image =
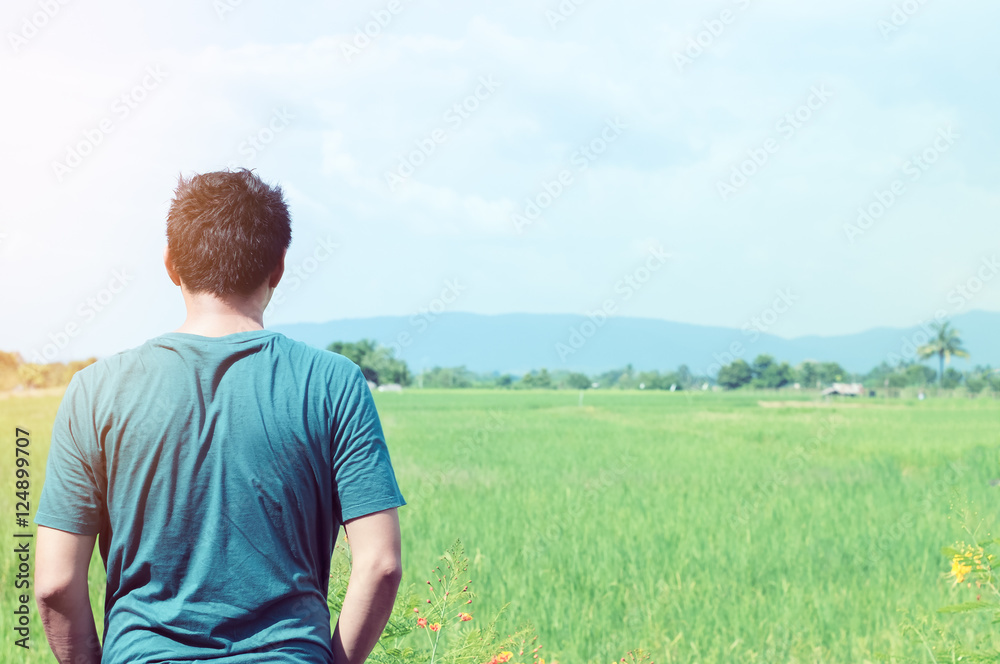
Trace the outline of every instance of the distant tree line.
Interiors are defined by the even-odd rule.
[[[715,387],[728,390],[746,389],[823,388],[839,382],[861,383],[868,389],[939,387],[945,389],[962,388],[974,396],[986,390],[1000,394],[1000,369],[980,365],[963,372],[946,366],[951,357],[969,357],[957,332],[946,322],[935,326],[936,336],[916,352],[919,359],[938,358],[939,372],[915,360],[903,360],[894,365],[884,362],[865,374],[851,373],[835,362],[806,361],[794,366],[762,353],[751,362],[739,359],[721,367],[716,376],[696,375],[685,364],[672,371],[636,371],[632,365],[595,374],[543,368],[516,375],[509,373],[476,373],[464,367],[436,367],[413,374],[403,360],[395,357],[392,350],[368,338],[353,342],[333,342],[326,349],[345,356],[359,366],[367,380],[376,385],[395,384],[428,388],[574,389],[632,389],[677,391]],[[36,364],[24,362],[19,354],[0,351],[0,390],[65,386],[77,371],[95,362],[96,358],[66,363]]]
[[[985,364],[964,372],[948,367],[941,378],[937,372],[923,364],[913,361],[902,361],[893,366],[885,362],[866,373],[850,373],[836,363],[804,362],[794,368],[785,363],[778,364],[770,355],[759,355],[750,365],[741,359],[721,368],[716,379],[717,384],[726,389],[731,390],[745,387],[760,389],[777,389],[791,385],[797,385],[803,388],[820,388],[829,386],[835,382],[861,383],[868,389],[889,388],[928,387],[936,384],[943,389],[965,388],[970,393],[977,394],[987,388],[1000,393],[1000,371]]]
[[[958,331],[951,327],[949,322],[944,321],[933,326],[934,337],[917,349],[916,357],[922,360],[937,357],[940,368],[938,372],[914,360],[901,360],[894,366],[885,361],[865,374],[851,374],[836,363],[805,362],[793,368],[787,363],[778,363],[769,355],[759,355],[751,365],[740,359],[720,368],[717,379],[718,385],[731,390],[743,387],[779,389],[793,383],[802,387],[822,387],[835,382],[858,382],[870,389],[887,388],[926,387],[934,384],[943,389],[963,388],[969,393],[975,395],[988,388],[995,393],[1000,392],[1000,372],[987,365],[980,365],[969,371],[961,372],[952,367],[944,368],[952,357],[969,357],[968,351],[964,348]]]
[[[24,362],[19,353],[0,351],[0,391],[6,391],[15,389],[61,387],[67,385],[75,373],[85,367],[96,362],[96,358],[92,358],[82,361],[74,361],[67,363],[56,363],[40,364]]]
[[[794,367],[785,362],[778,362],[768,355],[760,355],[750,363],[739,359],[723,367],[715,377],[694,374],[684,365],[673,371],[637,371],[630,365],[623,368],[590,375],[566,371],[533,370],[520,375],[493,373],[475,373],[464,367],[438,367],[416,374],[411,385],[427,388],[499,388],[522,389],[599,389],[698,390],[716,386],[726,390],[749,389],[822,389],[837,383],[860,383],[869,389],[924,387],[938,385],[938,373],[931,368],[915,362],[903,362],[893,367],[884,363],[866,373],[851,373],[835,362],[804,362]],[[944,389],[963,388],[972,395],[987,389],[1000,394],[1000,371],[988,366],[979,366],[964,372],[947,368],[938,386]]]
[[[944,389],[964,388],[969,394],[977,394],[987,389],[1000,394],[1000,371],[988,366],[979,366],[964,372],[948,367],[942,374],[914,360],[901,361],[894,366],[884,362],[865,374],[849,372],[836,362],[805,361],[793,366],[762,353],[751,362],[739,359],[722,367],[716,376],[696,375],[685,364],[672,371],[636,371],[632,365],[591,375],[573,371],[538,369],[519,375],[498,372],[476,373],[464,367],[435,367],[413,374],[403,360],[396,358],[390,349],[367,339],[356,342],[337,342],[329,345],[328,350],[342,354],[358,364],[367,378],[377,385],[389,383],[426,388],[468,389],[477,388],[540,389],[640,389],[677,391],[718,387],[725,390],[798,388],[803,389],[821,389],[836,383],[860,383],[870,389],[938,386]],[[919,358],[937,357],[941,367],[953,356],[967,357],[956,332],[945,323],[934,340],[919,349]]]
[[[597,388],[684,390],[703,384],[708,378],[699,379],[684,365],[677,370],[663,373],[656,371],[636,371],[630,364],[623,368],[592,375],[569,371],[550,371],[546,368],[529,371],[521,375],[494,373],[475,373],[463,367],[448,368],[438,367],[422,372],[415,377],[415,386],[429,388],[499,388],[522,389],[570,389],[579,390]]]

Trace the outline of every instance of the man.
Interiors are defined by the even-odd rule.
[[[310,347],[263,328],[263,312],[283,274],[285,253],[291,239],[289,214],[280,189],[270,187],[248,170],[182,177],[168,215],[165,266],[184,298],[188,315],[182,327],[85,368],[72,379],[55,418],[46,478],[38,509],[35,593],[49,642],[59,662],[159,663],[192,661],[361,664],[371,651],[388,619],[402,574],[397,507],[403,505],[370,391],[359,368],[342,356]],[[346,598],[332,638],[326,598],[332,550],[342,523],[352,552],[352,568]],[[97,536],[107,573],[103,650],[97,636],[86,576]]]

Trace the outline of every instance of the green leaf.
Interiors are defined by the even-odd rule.
[[[991,610],[1000,609],[1000,604],[991,602],[976,601],[938,608],[938,613],[961,613],[986,610]]]

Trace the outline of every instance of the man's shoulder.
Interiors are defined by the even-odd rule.
[[[156,363],[155,356],[158,347],[173,347],[171,334],[167,333],[149,339],[140,345],[120,351],[110,356],[101,359],[77,372],[72,381],[77,388],[100,384],[106,386],[115,384],[127,376],[141,376]],[[310,345],[277,332],[273,332],[263,338],[273,347],[272,351],[284,357],[295,366],[308,366],[324,379],[343,383],[364,382],[364,378],[359,366],[343,355]]]
[[[275,331],[274,336],[276,341],[281,347],[283,351],[288,353],[298,360],[307,361],[326,368],[333,373],[349,379],[361,374],[360,367],[348,358],[332,351],[312,346],[301,341],[289,337]]]
[[[86,386],[104,382],[121,372],[123,368],[135,363],[144,348],[149,344],[149,340],[141,345],[120,351],[112,355],[99,359],[95,362],[77,371],[71,379],[71,385],[80,386]]]

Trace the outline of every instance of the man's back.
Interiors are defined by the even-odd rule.
[[[85,369],[74,378],[57,416],[44,491],[36,520],[40,525],[81,534],[100,533],[100,548],[108,569],[104,662],[157,662],[217,659],[228,662],[331,662],[330,618],[326,603],[330,556],[339,526],[345,520],[404,504],[393,475],[374,403],[359,368],[341,356],[309,347],[264,329],[213,338],[171,332]]]

